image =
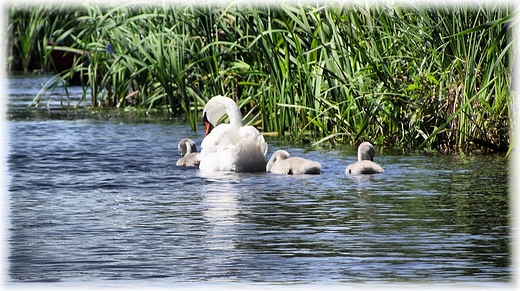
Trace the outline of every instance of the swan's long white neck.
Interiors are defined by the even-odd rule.
[[[225,115],[227,115],[229,119],[231,125],[234,125],[240,127],[242,126],[242,116],[240,111],[237,105],[232,99],[226,97],[220,96],[216,96],[209,100],[204,109],[203,115],[205,115],[207,119],[213,126],[217,126],[219,120]]]

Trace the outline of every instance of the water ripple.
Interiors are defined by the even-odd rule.
[[[403,282],[507,282],[511,279],[507,171],[496,171],[507,166],[507,160],[501,156],[461,157],[439,156],[377,156],[385,171],[384,175],[348,176],[343,173],[347,164],[355,160],[355,148],[346,148],[311,150],[307,147],[288,147],[282,143],[271,142],[269,153],[285,148],[295,155],[321,161],[324,173],[318,176],[289,176],[266,173],[202,173],[197,169],[177,167],[174,162],[180,157],[175,145],[181,138],[189,136],[201,144],[202,133],[192,133],[186,125],[168,122],[155,124],[49,120],[9,122],[9,188],[11,212],[9,275],[14,282],[48,282],[86,280],[157,280],[167,282]]]

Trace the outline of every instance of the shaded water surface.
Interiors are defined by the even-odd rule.
[[[295,147],[270,139],[269,157],[276,149],[286,149],[294,156],[301,156],[320,161],[324,170],[320,176],[288,176],[265,173],[226,173],[204,174],[197,169],[176,167],[175,162],[180,157],[176,147],[181,138],[190,137],[200,145],[204,134],[191,132],[188,125],[174,122],[139,123],[85,120],[46,120],[32,118],[7,122],[9,137],[9,155],[10,235],[9,276],[13,282],[45,281],[54,282],[145,279],[154,282],[297,282],[508,282],[511,278],[508,213],[508,161],[503,155],[482,156],[392,155],[379,151],[375,159],[386,170],[382,175],[348,176],[344,174],[345,166],[356,159],[355,148],[313,149],[309,146]]]

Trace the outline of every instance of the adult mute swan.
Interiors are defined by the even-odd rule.
[[[290,157],[290,155],[287,151],[283,150],[278,150],[273,154],[268,163],[266,167],[266,171],[278,174],[292,174],[296,175],[303,174],[320,174],[321,170],[321,166],[319,162],[317,162],[299,157]]]
[[[178,145],[179,152],[180,152],[182,157],[178,160],[176,164],[177,166],[198,167],[200,163],[199,157],[199,153],[197,152],[196,143],[192,140],[188,138],[185,138],[180,141]]]
[[[382,173],[385,171],[379,165],[373,162],[373,159],[375,154],[375,150],[373,146],[368,142],[362,142],[358,148],[358,162],[353,163],[348,165],[346,169],[346,174],[373,174]]]
[[[212,98],[208,101],[203,111],[203,122],[206,128],[206,136],[202,142],[202,146],[199,169],[206,172],[217,171],[231,171],[246,172],[265,171],[266,165],[266,155],[268,146],[263,137],[257,129],[252,126],[242,126],[242,116],[237,105],[232,99],[218,95]],[[228,116],[230,124],[217,124],[224,115]]]

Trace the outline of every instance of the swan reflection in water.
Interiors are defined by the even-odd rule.
[[[239,224],[237,215],[239,214],[238,205],[239,189],[236,185],[240,185],[240,179],[237,173],[231,172],[204,172],[200,171],[198,175],[204,179],[203,188],[203,198],[202,202],[205,208],[202,212],[203,218],[207,223],[206,234],[207,239],[205,240],[208,249],[230,250],[235,248],[236,242],[237,225]]]

